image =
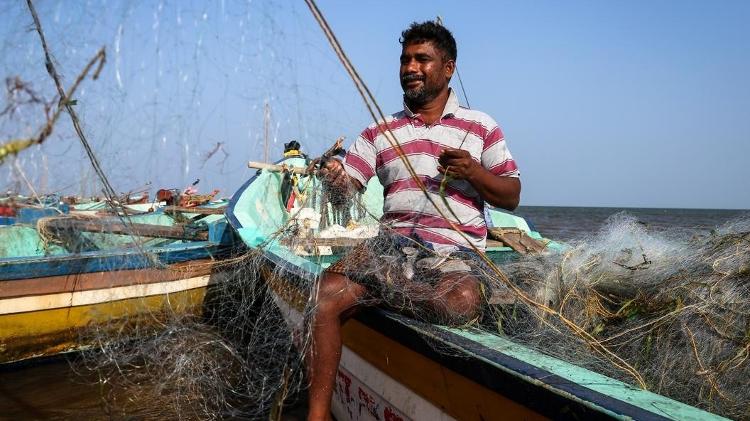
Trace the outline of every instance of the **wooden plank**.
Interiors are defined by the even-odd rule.
[[[342,338],[344,345],[360,357],[396,381],[457,419],[464,420],[488,420],[497,419],[542,420],[548,419],[541,414],[444,366],[428,357],[403,345],[393,338],[385,335],[353,318],[342,326]],[[467,353],[466,358],[473,357]]]
[[[488,229],[488,236],[492,237],[493,239],[498,240],[505,245],[512,248],[515,251],[522,254],[532,253],[538,253],[544,251],[547,246],[542,242],[534,239],[530,237],[523,231],[517,228],[510,228],[494,227]]]
[[[247,163],[249,168],[264,170],[272,172],[280,172],[287,171],[291,172],[295,174],[304,174],[307,172],[307,168],[303,167],[299,167],[283,165],[278,165],[251,161]]]
[[[212,259],[201,259],[187,262],[181,262],[169,265],[165,269],[143,268],[85,273],[78,273],[17,280],[13,282],[0,282],[0,299],[51,294],[118,287],[123,286],[173,281],[199,276],[210,275],[216,261]]]
[[[224,214],[227,206],[216,208],[190,207],[172,206],[168,206],[163,209],[165,213],[173,212],[177,212],[190,213],[204,215],[213,215]]]
[[[289,246],[303,246],[308,247],[323,246],[346,247],[353,247],[361,243],[367,239],[365,238],[339,237],[337,238],[320,238],[315,237],[311,238],[289,238],[282,241],[282,244]]]
[[[75,230],[80,231],[132,235],[147,237],[175,239],[197,241],[204,241],[208,239],[208,231],[195,232],[185,229],[185,226],[166,226],[135,223],[126,225],[122,223],[101,220],[89,219],[61,218],[51,218],[44,220],[45,227],[49,229],[60,230]]]
[[[291,238],[283,240],[282,243],[287,246],[310,246],[308,247],[321,246],[348,247],[353,247],[366,240],[366,238],[340,237],[336,238],[323,238],[313,237],[311,238]],[[487,239],[486,247],[500,247],[504,246],[503,242]]]

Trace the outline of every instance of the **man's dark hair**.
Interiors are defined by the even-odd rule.
[[[443,26],[433,21],[428,21],[421,23],[413,22],[407,29],[402,32],[399,42],[404,46],[417,43],[417,44],[429,41],[433,42],[436,47],[444,52],[446,58],[455,61],[457,56],[457,49],[456,42],[451,32]]]

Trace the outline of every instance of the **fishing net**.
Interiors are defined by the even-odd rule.
[[[256,171],[246,169],[246,159],[272,161],[283,154],[279,139],[300,138],[309,153],[322,153],[350,122],[368,120],[339,71],[298,72],[288,53],[290,46],[302,56],[327,48],[322,41],[296,44],[289,39],[320,39],[313,25],[297,25],[304,10],[273,2],[240,6],[168,4],[112,7],[106,3],[42,2],[39,6],[56,63],[69,82],[82,75],[80,85],[72,94],[91,142],[117,191],[116,197],[101,198],[107,183],[92,170],[63,110],[47,74],[36,34],[23,30],[32,22],[22,4],[2,6],[7,20],[21,22],[4,28],[2,75],[6,75],[6,98],[0,118],[7,200],[60,213],[65,196],[90,197],[87,215],[78,202],[78,213],[62,218],[46,215],[17,235],[30,235],[32,252],[39,257],[123,249],[138,257],[141,272],[137,287],[192,279],[204,282],[196,287],[120,301],[114,289],[133,285],[110,283],[113,306],[89,310],[87,324],[75,334],[88,349],[71,360],[78,372],[93,374],[101,409],[112,417],[150,417],[170,419],[276,418],[304,403],[307,381],[305,357],[310,352],[323,270],[344,274],[367,288],[358,304],[386,309],[427,323],[504,336],[536,350],[731,418],[747,419],[750,396],[745,388],[750,350],[748,284],[750,273],[750,221],[741,218],[710,231],[652,229],[628,214],[614,215],[595,234],[570,239],[569,247],[537,253],[443,253],[414,238],[394,233],[388,224],[380,224],[382,193],[373,185],[367,191],[342,193],[328,188],[318,177],[281,168],[263,170],[256,179],[258,198],[243,203],[257,218],[258,237],[234,238],[234,245],[179,264],[165,263],[163,249],[209,239],[222,216],[180,210],[154,217],[149,210],[163,200],[151,196],[141,208],[125,208],[129,198],[162,186],[164,197],[200,196],[183,187],[199,176],[202,184],[234,192]],[[321,103],[359,111],[303,118],[306,113],[323,113]],[[128,270],[131,260],[107,260],[101,272]],[[138,224],[169,227],[171,237],[144,235],[148,228]],[[106,62],[97,81],[98,53],[101,44],[107,44]],[[219,209],[229,205],[214,195],[204,202]],[[310,162],[298,155],[292,166],[307,167]],[[326,94],[308,86],[333,85]],[[473,288],[459,288],[471,276]],[[439,352],[455,352],[435,344]],[[177,200],[171,206],[194,204]]]
[[[750,226],[746,218],[730,222],[710,232],[676,229],[654,232],[629,214],[617,214],[610,218],[598,233],[572,242],[571,248],[563,253],[523,258],[504,267],[509,276],[540,303],[544,303],[590,333],[594,339],[628,362],[644,379],[648,389],[732,418],[743,419],[748,417],[748,393],[740,386],[747,375],[748,277]],[[558,357],[629,382],[628,376],[609,359],[592,356],[590,342],[574,336],[555,319],[533,308],[505,313],[503,331],[515,340]]]
[[[336,85],[323,96],[314,87],[335,79],[325,74],[300,72],[289,51],[303,58],[320,43],[305,40],[313,28],[300,24],[299,8],[282,3],[204,5],[167,2],[113,6],[107,2],[89,1],[80,3],[34,2],[47,44],[44,50],[26,2],[1,5],[3,98],[0,107],[1,214],[17,224],[2,229],[2,258],[50,260],[66,269],[43,268],[53,278],[44,285],[30,278],[15,283],[29,290],[4,292],[14,299],[30,294],[49,293],[54,300],[49,330],[60,336],[40,338],[57,343],[51,353],[84,347],[88,348],[73,364],[86,380],[96,373],[92,395],[101,397],[103,411],[114,416],[146,415],[164,418],[207,419],[233,416],[234,406],[251,419],[271,411],[286,374],[290,390],[299,390],[299,371],[284,324],[265,290],[258,289],[258,254],[239,251],[223,218],[229,195],[254,173],[247,168],[247,159],[268,160],[282,153],[279,138],[328,139],[340,135],[341,117],[320,112],[306,120],[304,111],[325,104],[347,105],[336,96]],[[2,361],[34,355],[36,343],[2,350]],[[52,80],[53,72],[61,79],[67,100],[63,101]],[[332,125],[308,124],[322,116]],[[77,118],[84,137],[72,125]],[[290,355],[289,369],[280,361]]]
[[[320,213],[304,212],[301,219],[291,217],[269,242],[227,264],[228,278],[211,287],[202,318],[170,317],[158,332],[131,332],[112,342],[111,337],[84,360],[108,381],[132,396],[167,396],[162,410],[191,418],[239,417],[260,418],[286,411],[304,400],[306,385],[304,357],[312,343],[309,323],[314,321],[319,277],[300,277],[268,259],[279,251],[271,242],[310,262],[332,262],[328,269],[344,271],[369,289],[359,304],[388,309],[425,322],[457,327],[484,334],[502,335],[539,351],[638,386],[634,370],[650,390],[735,419],[746,419],[749,397],[743,385],[748,374],[748,286],[750,222],[741,218],[710,231],[680,230],[653,231],[629,214],[615,214],[596,234],[573,240],[565,251],[518,255],[499,266],[517,289],[509,288],[481,259],[440,255],[409,238],[382,236],[387,227],[373,223],[373,216],[363,216],[364,226],[352,218],[346,227],[335,224],[332,215],[320,230]],[[438,309],[455,307],[456,299],[435,288],[445,274],[439,268],[447,264],[451,273],[467,269],[481,281],[479,313],[462,314]],[[619,359],[591,346],[594,340]],[[457,352],[435,344],[438,352]],[[572,329],[564,317],[587,334]]]

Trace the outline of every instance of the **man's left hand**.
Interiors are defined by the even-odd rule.
[[[440,165],[437,169],[440,173],[453,178],[454,179],[470,179],[474,174],[475,176],[477,170],[481,169],[481,165],[471,157],[469,152],[461,149],[445,148],[440,155],[438,161]]]

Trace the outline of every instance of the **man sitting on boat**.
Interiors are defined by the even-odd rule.
[[[521,187],[517,167],[507,148],[498,124],[486,114],[459,106],[457,96],[448,86],[456,67],[456,43],[450,31],[435,22],[414,23],[401,34],[400,79],[404,94],[404,109],[388,118],[386,122],[365,129],[347,153],[343,161],[329,160],[320,171],[328,189],[346,197],[353,190],[361,190],[375,174],[384,187],[384,213],[380,235],[358,247],[324,272],[320,280],[312,326],[312,347],[308,359],[310,379],[309,419],[328,419],[332,394],[341,353],[341,325],[354,310],[365,305],[385,305],[412,315],[421,314],[437,322],[448,324],[463,324],[478,317],[482,300],[481,268],[471,250],[484,250],[487,230],[484,219],[484,203],[511,210],[518,206]],[[388,140],[388,131],[400,142],[400,150]],[[418,177],[412,176],[402,154]]]

